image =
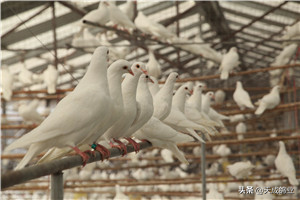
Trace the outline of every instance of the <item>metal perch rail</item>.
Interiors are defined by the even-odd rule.
[[[8,172],[2,175],[1,176],[1,190],[12,186],[18,184],[47,175],[54,174],[60,173],[63,170],[69,169],[75,167],[82,166],[82,158],[78,155],[73,155],[75,156],[70,156],[66,158],[52,161],[42,164],[38,164],[33,166],[27,167],[21,170],[14,171]],[[102,160],[102,157],[100,153],[96,151],[94,158],[90,153],[90,157],[87,163],[90,163]],[[110,157],[116,157],[122,154],[118,149],[114,148],[108,150],[112,153]],[[140,149],[144,149],[153,146],[148,142],[140,142]],[[134,151],[133,146],[127,145],[127,150],[129,154]]]

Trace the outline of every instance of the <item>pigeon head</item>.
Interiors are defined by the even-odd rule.
[[[134,64],[136,69],[140,70],[141,71],[145,74],[148,75],[148,73],[146,69],[146,64],[142,62],[135,62]]]
[[[143,74],[142,74],[139,79],[140,82],[146,82],[144,83],[149,82],[150,82],[154,83],[152,79],[151,79],[149,75]]]
[[[128,61],[121,59],[118,60],[114,62],[109,66],[108,71],[114,71],[120,74],[129,73],[133,75],[134,75],[132,71],[129,66],[130,66],[130,63]]]
[[[237,52],[237,48],[235,47],[231,47],[230,50],[231,51]]]
[[[174,72],[170,73],[170,74],[168,78],[170,80],[175,82],[179,77],[177,72]]]
[[[188,94],[192,95],[193,93],[192,85],[193,86],[192,84],[194,83],[190,82],[188,83],[187,83],[180,87],[183,87],[185,91],[186,94]]]
[[[131,69],[134,74],[135,75],[139,75],[143,73],[143,72],[142,68],[146,66],[142,66],[145,65],[144,63],[140,62],[136,62],[132,64]]]
[[[97,65],[98,62],[102,63],[107,62],[108,64],[109,60],[109,49],[107,47],[103,46],[96,48],[96,50],[95,50],[91,60],[91,63],[95,63]]]
[[[209,98],[210,100],[214,100],[215,96],[214,98],[214,92],[207,92],[206,94]]]
[[[236,84],[237,87],[241,87],[242,85],[243,84],[239,81],[237,81]]]

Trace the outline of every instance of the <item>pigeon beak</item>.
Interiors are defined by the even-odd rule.
[[[215,96],[214,95],[211,97],[214,101],[215,100]]]
[[[190,90],[190,94],[192,95],[193,94],[193,90]]]
[[[149,81],[154,84],[154,82],[149,76],[148,81]]]
[[[145,70],[141,69],[144,74],[148,75],[148,74],[147,70]]]
[[[108,6],[109,4],[110,3],[104,2],[103,3]]]
[[[131,75],[134,76],[134,74],[132,70],[130,69],[128,70]]]

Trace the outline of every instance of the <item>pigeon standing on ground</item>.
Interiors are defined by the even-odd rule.
[[[275,160],[275,165],[277,170],[284,176],[288,178],[290,184],[295,186],[299,185],[299,183],[296,177],[296,172],[294,164],[291,157],[288,154],[286,150],[285,145],[283,141],[280,141],[279,144],[279,151],[277,156]]]
[[[149,59],[146,65],[147,70],[149,75],[154,77],[158,79],[161,74],[161,67],[157,60],[156,59],[154,54],[152,50],[150,48],[149,50]]]
[[[228,53],[224,55],[220,66],[219,71],[221,71],[220,79],[223,80],[227,80],[229,76],[229,74],[234,68],[238,66],[240,62],[239,61],[239,56],[237,52],[237,48],[235,47],[231,47]]]
[[[11,99],[13,87],[14,78],[9,69],[7,66],[2,66],[2,86],[3,92],[2,90],[3,96],[3,97],[6,101],[10,101]]]
[[[237,81],[236,86],[236,88],[233,94],[233,98],[234,100],[240,108],[242,110],[246,109],[244,108],[247,107],[253,109],[254,109],[254,105],[252,103],[249,95],[247,91],[245,90],[244,89],[242,83],[239,81]]]
[[[56,87],[59,74],[58,70],[52,65],[49,65],[47,69],[43,72],[44,79],[44,83],[45,82],[47,86],[47,90],[48,94],[52,94],[56,93]]]
[[[263,114],[266,109],[272,109],[276,107],[276,106],[280,104],[280,86],[277,85],[272,88],[271,92],[264,96],[263,97],[259,102],[259,106],[255,112],[256,115],[260,115]]]
[[[39,104],[39,101],[36,99],[27,104],[23,103],[20,103],[18,110],[19,114],[23,119],[25,123],[32,124],[40,124],[44,119],[41,115],[41,114],[36,111],[38,110],[36,110]]]
[[[178,74],[176,72],[172,72],[168,77],[165,83],[161,89],[157,92],[153,99],[154,111],[153,116],[159,119],[159,120],[163,120],[170,114],[172,105],[172,101],[173,97],[172,95],[174,87],[175,82],[178,78]]]
[[[18,148],[30,148],[22,160],[17,166],[16,169],[22,169],[29,161],[40,153],[54,147],[62,148],[68,146],[75,150],[83,159],[84,165],[88,159],[88,155],[82,152],[78,149],[77,144],[89,136],[89,133],[94,133],[93,131],[100,122],[97,119],[105,120],[109,116],[111,104],[109,96],[107,78],[108,56],[108,48],[104,47],[98,47],[93,54],[90,64],[86,73],[74,90],[70,93],[58,103],[54,111],[43,121],[41,125],[31,131],[12,143],[6,148],[5,152]],[[83,114],[79,115],[77,110],[80,109]]]

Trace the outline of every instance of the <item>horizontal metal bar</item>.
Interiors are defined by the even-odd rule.
[[[44,176],[56,173],[60,171],[83,165],[82,158],[78,155],[73,155],[75,156],[70,156],[66,158],[55,160],[42,164],[38,164],[33,166],[27,167],[21,170],[13,171],[8,172],[2,175],[1,176],[1,190],[12,186],[18,184],[34,179]],[[99,161],[103,158],[97,150],[94,158],[90,153],[89,155],[90,157],[87,163],[91,163],[94,162]],[[111,156],[109,157],[116,157],[122,154],[119,149],[115,148],[111,148],[113,149],[109,149]],[[148,142],[140,142],[140,149],[144,149],[153,146]],[[126,145],[128,153],[130,153],[134,151],[133,145]]]

